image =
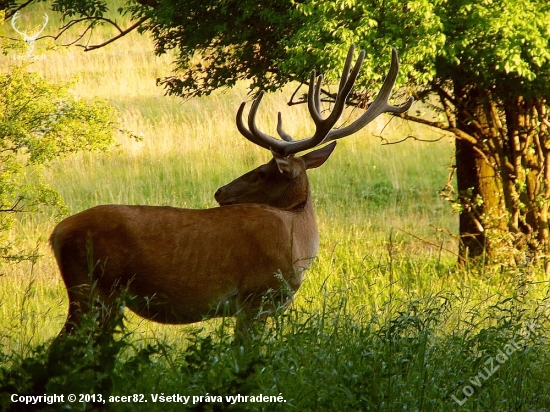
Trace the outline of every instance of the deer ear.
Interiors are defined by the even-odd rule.
[[[298,168],[294,162],[289,161],[289,157],[279,156],[274,156],[275,161],[277,164],[278,169],[279,167],[279,171],[283,175],[287,176],[291,178],[296,177],[300,172]]]
[[[333,151],[336,145],[336,142],[334,142],[322,148],[308,153],[301,157],[304,161],[306,165],[306,169],[316,168],[320,166],[326,161]]]
[[[277,165],[279,172],[285,176],[292,178],[296,177],[300,172],[299,168],[296,163],[290,160],[290,156],[282,156],[272,151],[273,157]]]

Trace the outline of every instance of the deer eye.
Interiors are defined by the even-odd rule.
[[[259,171],[256,176],[256,180],[265,180],[267,176],[267,173],[263,171]]]

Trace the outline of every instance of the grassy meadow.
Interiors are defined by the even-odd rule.
[[[51,350],[50,344],[63,325],[67,309],[67,296],[46,240],[60,217],[54,210],[20,217],[10,236],[24,250],[36,250],[41,256],[36,262],[3,266],[0,282],[0,410],[31,410],[23,404],[11,402],[10,394],[87,394],[73,403],[41,404],[39,410],[90,410],[105,404],[108,410],[216,410],[539,411],[550,411],[550,352],[545,339],[549,312],[547,277],[530,267],[502,271],[455,267],[457,217],[438,192],[445,185],[453,156],[453,139],[397,119],[382,117],[364,130],[339,142],[335,152],[325,165],[309,173],[321,238],[320,252],[290,310],[275,316],[253,345],[245,347],[230,344],[233,320],[212,320],[188,326],[167,326],[145,321],[128,312],[125,331],[98,348],[80,335]],[[214,190],[269,159],[270,154],[246,141],[236,130],[234,118],[240,101],[250,100],[245,85],[207,97],[185,101],[167,96],[155,84],[155,78],[171,73],[171,56],[154,57],[150,39],[134,33],[102,49],[86,53],[76,48],[48,52],[31,67],[53,82],[75,80],[74,92],[83,98],[101,97],[120,109],[123,127],[142,137],[139,142],[122,136],[109,153],[74,155],[48,165],[47,181],[61,193],[70,215],[98,204],[117,203],[206,208],[215,206]],[[262,129],[275,135],[276,112],[282,111],[286,130],[295,137],[307,136],[313,129],[304,106],[286,106],[292,88],[265,97],[258,118]],[[162,402],[154,395],[190,396],[187,405]],[[255,402],[226,396],[261,396],[273,396],[270,401]],[[409,136],[438,142],[427,143],[409,139],[399,144],[385,146],[384,141],[397,141]],[[2,71],[8,68],[10,55],[0,57]],[[120,395],[134,396],[130,402],[115,402]],[[11,26],[3,25],[0,34],[10,34]],[[357,114],[350,110],[345,120]]]

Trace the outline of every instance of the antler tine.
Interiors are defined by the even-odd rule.
[[[344,66],[343,72],[340,81],[340,82],[338,91],[339,95],[344,88],[349,78],[351,65],[355,48],[355,44],[352,44],[349,49]],[[364,57],[364,51],[362,51],[358,60],[355,67],[358,67],[357,73],[362,64]],[[356,65],[359,64],[359,66]]]
[[[247,139],[253,143],[265,148],[269,149],[269,145],[267,145],[256,137],[251,131],[247,129],[243,122],[242,118],[245,105],[246,107],[246,102],[242,102],[237,112],[236,121],[237,127],[240,133]]]
[[[348,126],[340,129],[331,131],[323,141],[324,143],[350,135],[358,131],[369,123],[381,114],[385,112],[398,114],[406,112],[411,106],[414,101],[412,96],[403,104],[399,106],[394,106],[389,104],[388,100],[396,80],[399,68],[398,54],[395,48],[392,51],[392,58],[390,70],[378,95],[375,100],[361,117]]]
[[[269,135],[260,131],[256,124],[256,116],[260,103],[265,93],[263,90],[253,102],[249,114],[248,119],[248,123],[249,129],[254,136],[262,141],[266,143],[271,147],[280,145],[281,141],[280,141]]]
[[[308,97],[307,101],[308,109],[313,120],[315,124],[321,123],[323,119],[320,112],[320,95],[321,87],[323,76],[321,75],[317,77],[314,69],[310,73],[310,80],[308,90]]]
[[[316,125],[322,124],[323,120],[321,112],[321,90],[323,77],[322,75],[316,76],[315,70],[310,71],[310,80],[308,90],[308,97],[307,101],[308,105],[308,109],[313,120]],[[279,112],[279,117],[277,130],[282,139],[289,142],[294,141],[291,136],[282,130],[282,119]]]
[[[313,94],[313,98],[312,103],[313,101],[315,110],[319,117],[319,119],[322,119],[321,98],[322,85],[323,79],[323,75],[319,75],[316,82],[315,87]]]
[[[255,119],[258,108],[265,92],[261,91],[259,95],[254,99],[248,116],[248,129],[244,124],[242,118],[246,102],[242,102],[237,112],[236,121],[237,127],[240,133],[251,142],[267,149],[274,148],[272,149],[280,152],[283,141],[278,140],[271,136],[259,131],[255,123]]]
[[[19,31],[15,25],[16,20],[19,18],[18,12],[15,12],[12,18],[11,24],[13,28],[17,33],[26,38],[26,33],[23,33]]]
[[[317,127],[314,135],[310,138],[299,141],[300,145],[295,146],[293,153],[312,148],[322,143],[330,133],[332,128],[341,116],[345,108],[345,103],[350,92],[357,78],[365,56],[365,51],[362,50],[354,67],[350,72],[354,49],[354,44],[349,49],[344,67],[333,109],[330,115],[325,119],[322,118],[320,111],[320,94],[321,90],[322,76],[319,76],[318,81],[313,91],[312,88],[314,71],[310,83],[310,89],[308,93],[308,109]]]
[[[357,78],[365,56],[365,52],[363,49],[360,53],[357,61],[352,71],[349,70],[353,54],[354,46],[352,45],[348,54],[342,76],[339,90],[335,101],[333,110],[331,114],[326,120],[332,119],[331,123],[332,123],[331,127],[338,121],[344,110],[347,98]]]
[[[329,118],[337,118],[333,120],[336,122],[340,116],[345,106],[345,101],[352,87],[364,57],[364,51],[360,56],[354,68],[355,76],[352,75],[351,83],[347,81],[350,80],[350,69],[355,46],[351,45],[349,50],[347,56],[340,82],[338,91],[335,103],[335,107]],[[316,124],[320,124],[324,121],[321,114],[321,99],[320,99],[323,76],[322,75],[318,76],[316,85],[314,81],[315,75],[315,71],[313,70],[310,77],[310,83],[308,93],[308,108],[313,119]]]
[[[295,140],[282,129],[282,117],[281,112],[278,112],[278,116],[277,131],[280,137],[284,140],[288,142],[291,142]]]

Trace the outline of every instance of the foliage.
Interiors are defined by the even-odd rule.
[[[153,12],[145,11],[141,8],[132,9],[134,15],[150,17],[141,28],[150,32],[155,40],[155,49],[158,54],[174,49],[176,53],[177,76],[166,77],[159,82],[171,93],[186,97],[206,95],[219,88],[232,87],[240,80],[251,80],[251,86],[257,90],[261,89],[276,90],[288,82],[288,73],[282,70],[279,64],[286,54],[285,44],[280,40],[293,35],[295,28],[303,25],[303,17],[295,13],[289,0],[278,0],[267,2],[242,1],[212,2],[195,1],[185,2],[171,0],[158,3]]]
[[[106,150],[113,142],[117,125],[117,115],[114,109],[104,101],[96,100],[88,102],[80,99],[72,92],[70,84],[51,84],[29,69],[30,62],[21,60],[13,64],[6,73],[0,74],[0,254],[3,259],[20,259],[24,256],[11,253],[12,246],[9,241],[9,232],[16,214],[34,212],[45,206],[53,206],[62,210],[63,203],[57,192],[44,182],[42,175],[45,166],[51,161],[79,151]]]
[[[60,335],[48,345],[41,345],[32,349],[30,355],[23,357],[18,354],[7,355],[2,353],[4,366],[0,368],[0,410],[17,410],[22,407],[11,401],[10,394],[20,394],[28,396],[36,396],[54,393],[100,394],[108,398],[120,378],[115,371],[118,358],[130,344],[126,339],[116,339],[112,333],[98,327],[92,315],[83,320],[83,327],[73,335]],[[152,346],[134,350],[134,356],[126,358],[126,367],[133,371],[140,362],[149,361],[149,356],[156,352]],[[59,405],[40,402],[25,406],[24,410],[59,410]],[[95,406],[102,406],[101,402],[88,401],[83,403],[77,399],[83,411]],[[120,319],[113,318],[110,330],[120,334]],[[69,403],[65,396],[65,402]]]
[[[548,247],[548,214],[550,179],[548,172],[550,133],[548,125],[548,103],[546,99],[550,90],[550,32],[546,23],[550,17],[550,5],[543,1],[505,1],[476,2],[466,1],[449,3],[441,15],[445,30],[446,42],[435,63],[438,76],[432,86],[439,100],[448,127],[457,137],[457,172],[459,193],[456,199],[461,206],[461,233],[470,237],[464,239],[464,254],[479,255],[486,249],[494,259],[503,253],[523,263],[533,257],[544,256]]]
[[[157,55],[175,51],[175,75],[158,80],[170,93],[185,97],[206,95],[219,88],[232,87],[240,80],[250,80],[252,89],[256,92],[262,89],[275,90],[292,81],[305,81],[311,69],[316,68],[331,80],[337,78],[349,44],[354,42],[367,51],[366,64],[359,85],[381,84],[388,67],[391,47],[398,47],[403,57],[403,72],[410,72],[411,78],[427,81],[433,77],[434,68],[428,64],[435,56],[444,39],[441,33],[441,24],[434,11],[440,3],[423,0],[409,2],[404,6],[396,0],[380,4],[372,1],[296,2],[289,0],[275,0],[267,2],[239,1],[219,2],[213,1],[137,0],[118,8],[118,13],[131,16],[133,20],[141,22],[138,29],[152,34]],[[91,28],[101,25],[115,25],[115,21],[108,18],[114,2],[104,0],[54,0],[51,7],[62,14],[67,27],[78,18],[88,19]],[[15,1],[9,9],[8,18],[16,6]]]
[[[307,2],[297,5],[297,11],[307,16],[306,24],[299,28],[293,37],[286,39],[288,58],[278,66],[293,73],[318,61],[322,71],[337,76],[337,62],[342,61],[345,45],[354,42],[367,50],[365,77],[378,82],[386,71],[380,60],[392,44],[401,50],[403,81],[415,95],[438,113],[438,118],[431,119],[425,114],[407,115],[406,118],[453,132],[457,138],[457,176],[459,192],[452,199],[460,205],[461,258],[476,257],[488,252],[493,260],[503,263],[502,255],[515,257],[510,261],[524,263],[535,257],[545,256],[549,242],[548,209],[550,198],[549,152],[550,146],[550,125],[546,97],[550,91],[550,34],[547,23],[550,18],[550,5],[544,1],[491,1],[479,2],[466,0],[455,2],[424,1],[402,2],[386,2],[380,7],[372,2],[339,1],[331,2]]]

